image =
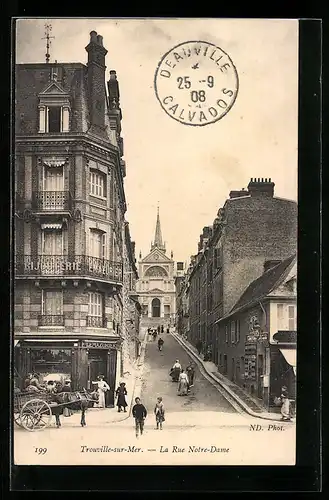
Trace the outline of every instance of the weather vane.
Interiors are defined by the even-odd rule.
[[[45,27],[45,37],[42,38],[42,40],[46,40],[46,47],[47,51],[45,55],[46,57],[46,63],[49,63],[50,56],[49,51],[51,42],[50,39],[54,39],[55,38],[54,36],[50,36],[50,32],[52,31],[52,27],[51,24],[47,24],[46,22]]]

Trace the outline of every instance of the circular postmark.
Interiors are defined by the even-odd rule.
[[[160,61],[156,70],[154,82],[156,96],[165,112],[175,120],[187,125],[196,126],[204,126],[216,122],[225,116],[233,106],[237,96],[239,83],[237,71],[230,57],[220,48],[212,43],[201,41],[188,41],[175,46],[164,55]]]

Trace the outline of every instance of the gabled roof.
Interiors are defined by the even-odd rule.
[[[39,96],[52,95],[58,95],[65,96],[69,95],[65,91],[59,84],[59,83],[55,81],[51,81],[43,91],[39,93]]]
[[[166,256],[164,252],[157,248],[154,248],[146,257],[142,258],[140,262],[147,263],[149,262],[153,264],[154,263],[168,262],[172,262],[172,260],[168,257]],[[155,255],[159,255],[159,259],[154,259]]]
[[[236,303],[230,312],[230,314],[241,308],[258,301],[271,293],[276,287],[280,285],[287,276],[296,261],[296,255],[294,254],[279,264],[271,268],[260,276],[260,277],[251,283]]]

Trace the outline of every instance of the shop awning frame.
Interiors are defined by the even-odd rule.
[[[292,349],[293,348],[287,348],[279,347],[280,351],[283,356],[288,364],[293,368],[295,374],[296,376],[296,371],[297,363],[296,358],[297,352],[296,348]]]

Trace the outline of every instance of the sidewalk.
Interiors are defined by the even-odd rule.
[[[203,360],[201,356],[199,356],[197,349],[185,339],[184,339],[176,333],[172,333],[172,335],[176,340],[191,356],[196,361],[198,365],[201,365],[210,378],[221,387],[238,405],[243,411],[254,417],[281,422],[281,415],[278,413],[271,413],[265,410],[257,400],[249,395],[241,388],[217,371],[217,367],[214,363]]]

